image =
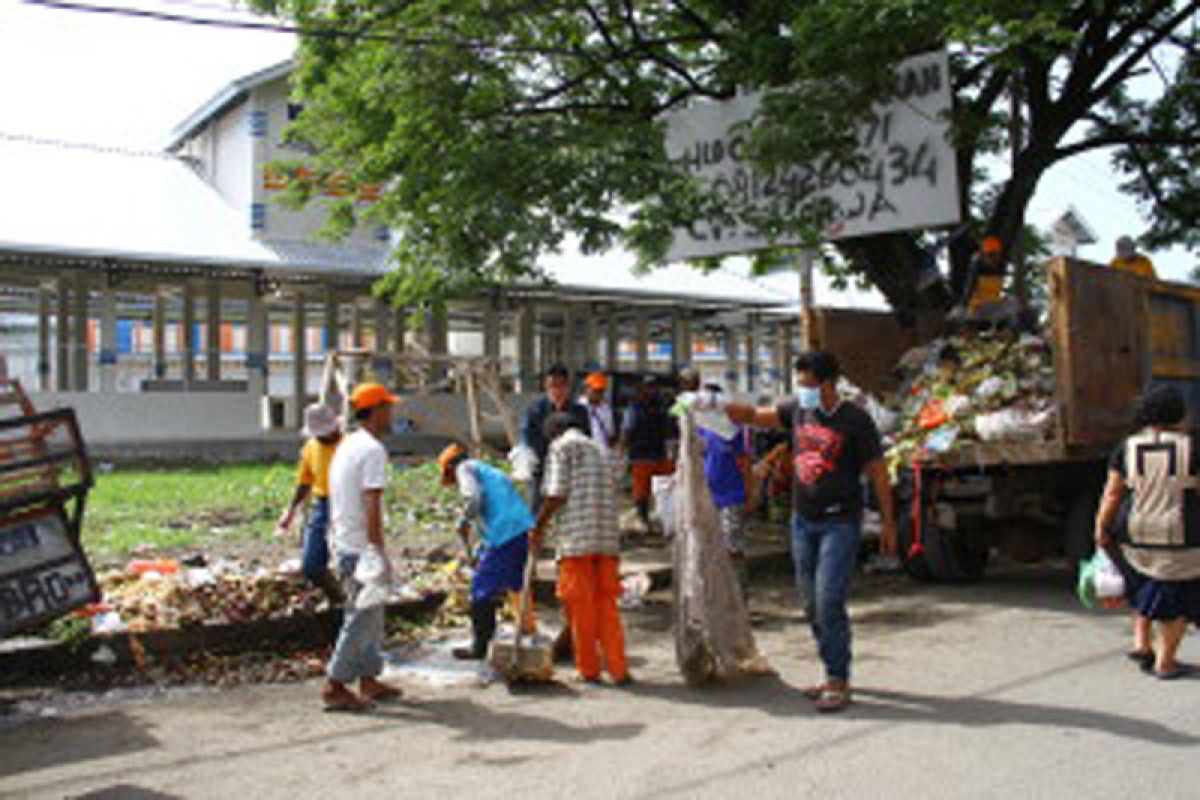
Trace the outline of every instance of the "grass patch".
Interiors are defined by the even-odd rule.
[[[99,474],[89,498],[83,525],[84,543],[90,554],[100,560],[125,557],[138,548],[169,550],[199,546],[221,539],[270,538],[274,524],[292,492],[294,471],[290,464],[267,465],[237,465],[179,470],[115,471]]]
[[[289,464],[241,465],[169,470],[117,470],[98,474],[95,487],[89,495],[83,526],[83,541],[90,556],[97,565],[121,561],[135,552],[176,552],[193,548],[217,555],[234,542],[271,541],[276,521],[293,493],[295,468]],[[392,464],[385,500],[388,538],[394,545],[419,549],[457,542],[453,524],[460,506],[456,489],[440,487],[438,467],[432,460]]]

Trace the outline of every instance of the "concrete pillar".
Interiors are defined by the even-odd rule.
[[[376,299],[373,303],[373,315],[374,343],[372,361],[372,369],[375,374],[376,380],[386,386],[392,385],[394,381],[394,363],[389,354],[392,339],[390,329],[393,317],[390,305],[385,301]]]
[[[351,305],[351,336],[353,348],[362,349],[366,347],[364,334],[365,328],[364,310],[361,303],[356,300]]]
[[[619,323],[614,309],[610,307],[606,309],[605,338],[606,342],[605,353],[605,362],[606,370],[611,373],[617,371],[619,367]]]
[[[88,332],[89,310],[89,289],[86,275],[82,271],[76,275],[74,285],[72,331],[72,391],[85,392],[89,390],[89,371]]]
[[[434,308],[427,309],[425,318],[427,347],[431,356],[445,356],[448,352],[448,310],[443,303]],[[445,379],[447,372],[447,365],[445,361],[431,364],[428,379],[432,383],[437,383]]]
[[[494,298],[485,302],[482,313],[483,337],[483,352],[486,357],[498,361],[501,353],[501,336],[500,313]]]
[[[534,338],[536,315],[536,305],[530,301],[524,301],[517,312],[516,323],[518,361],[517,382],[521,393],[537,392],[538,372],[535,361],[535,347]]]
[[[675,358],[677,363],[684,367],[691,365],[693,358],[693,336],[691,314],[689,310],[685,310],[680,313],[678,324],[679,336],[681,351]]]
[[[195,332],[195,311],[194,292],[190,282],[184,281],[182,289],[182,376],[185,387],[189,388],[196,378],[195,360],[197,347]]]
[[[50,300],[49,289],[44,285],[39,285],[37,292],[38,336],[38,356],[37,367],[38,379],[37,384],[39,391],[44,392],[52,391],[51,376],[51,347],[50,343],[51,331]]]
[[[63,392],[70,391],[70,351],[69,322],[70,300],[68,281],[61,276],[56,279],[55,286],[55,349],[56,353],[55,364],[55,384],[58,391]]]
[[[114,393],[117,389],[118,361],[118,328],[117,297],[114,288],[105,286],[101,298],[101,322],[99,356],[101,383],[101,390],[106,393]]]
[[[683,328],[683,314],[677,310],[673,310],[671,316],[671,344],[672,348],[671,365],[671,371],[677,373],[689,364],[689,354],[684,343]]]
[[[783,323],[778,328],[782,343],[781,392],[788,394],[794,393],[794,373],[793,366],[795,359],[795,350],[793,340],[795,327],[790,323]]]
[[[269,314],[264,298],[259,292],[259,281],[253,277],[249,282],[247,298],[245,366],[247,381],[247,393],[255,397],[266,397],[269,393],[269,349],[270,345],[269,326]]]
[[[293,413],[288,425],[297,429],[303,426],[304,409],[307,402],[307,345],[306,338],[307,326],[306,299],[302,292],[297,292],[295,297],[292,318],[293,391]]]
[[[589,302],[582,307],[583,335],[581,352],[580,356],[583,369],[588,372],[596,370],[600,367],[599,354],[598,331],[597,319],[592,306]]]
[[[725,367],[725,389],[727,393],[732,394],[739,391],[739,332],[734,328],[729,328],[724,333]]]
[[[222,296],[220,283],[217,279],[208,278],[205,285],[206,338],[205,349],[206,373],[207,381],[215,383],[221,381],[221,325],[222,319],[221,310]]]
[[[406,309],[397,308],[392,311],[391,340],[391,350],[398,355],[405,353],[408,321]],[[404,388],[405,370],[397,369],[393,376],[394,387],[398,390]]]
[[[579,370],[584,360],[579,357],[580,349],[576,331],[577,316],[573,304],[567,303],[562,306],[562,320],[561,359],[566,365],[569,371],[573,374]]]
[[[758,390],[758,378],[759,366],[758,361],[757,318],[753,315],[749,315],[744,333],[745,341],[745,392],[752,393]]]
[[[647,313],[639,309],[635,314],[635,368],[637,372],[643,373],[649,370],[648,348],[649,342],[649,322]]]
[[[340,337],[340,306],[331,295],[326,298],[324,310],[324,348],[326,355],[341,348]]]
[[[167,296],[161,288],[156,288],[153,296],[152,319],[152,365],[154,378],[161,379],[166,377],[168,369],[166,346],[166,328]]]

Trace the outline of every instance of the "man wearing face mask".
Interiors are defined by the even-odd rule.
[[[821,712],[843,711],[850,703],[851,636],[846,602],[859,546],[864,500],[860,477],[868,476],[879,502],[881,518],[880,549],[888,555],[896,551],[896,532],[891,486],[883,457],[879,433],[869,415],[854,403],[841,401],[836,388],[840,368],[834,355],[822,352],[807,352],[795,360],[797,396],[776,406],[725,405],[710,393],[701,393],[696,407],[723,408],[730,419],[739,424],[788,429],[792,440],[792,549],[797,581],[825,670],[825,680],[805,691]]]

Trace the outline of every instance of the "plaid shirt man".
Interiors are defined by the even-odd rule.
[[[542,491],[545,496],[562,498],[567,501],[556,522],[557,554],[560,559],[589,555],[619,555],[620,539],[617,517],[617,502],[611,467],[603,452],[595,442],[579,430],[572,428],[550,445]]]

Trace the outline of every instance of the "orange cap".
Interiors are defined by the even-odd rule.
[[[604,391],[608,385],[608,380],[605,374],[601,372],[592,372],[586,376],[584,383],[590,389],[598,391]]]
[[[1000,253],[1002,250],[1002,242],[997,236],[987,236],[982,240],[980,248],[983,253],[987,254]]]
[[[452,443],[445,448],[438,457],[438,464],[441,474],[441,481],[443,485],[451,485],[455,483],[454,471],[454,467],[459,459],[466,454],[465,448],[457,443]]]
[[[383,386],[377,383],[364,383],[355,388],[351,394],[350,403],[355,411],[363,410],[384,404],[395,404],[399,402],[400,398],[392,394]]]

